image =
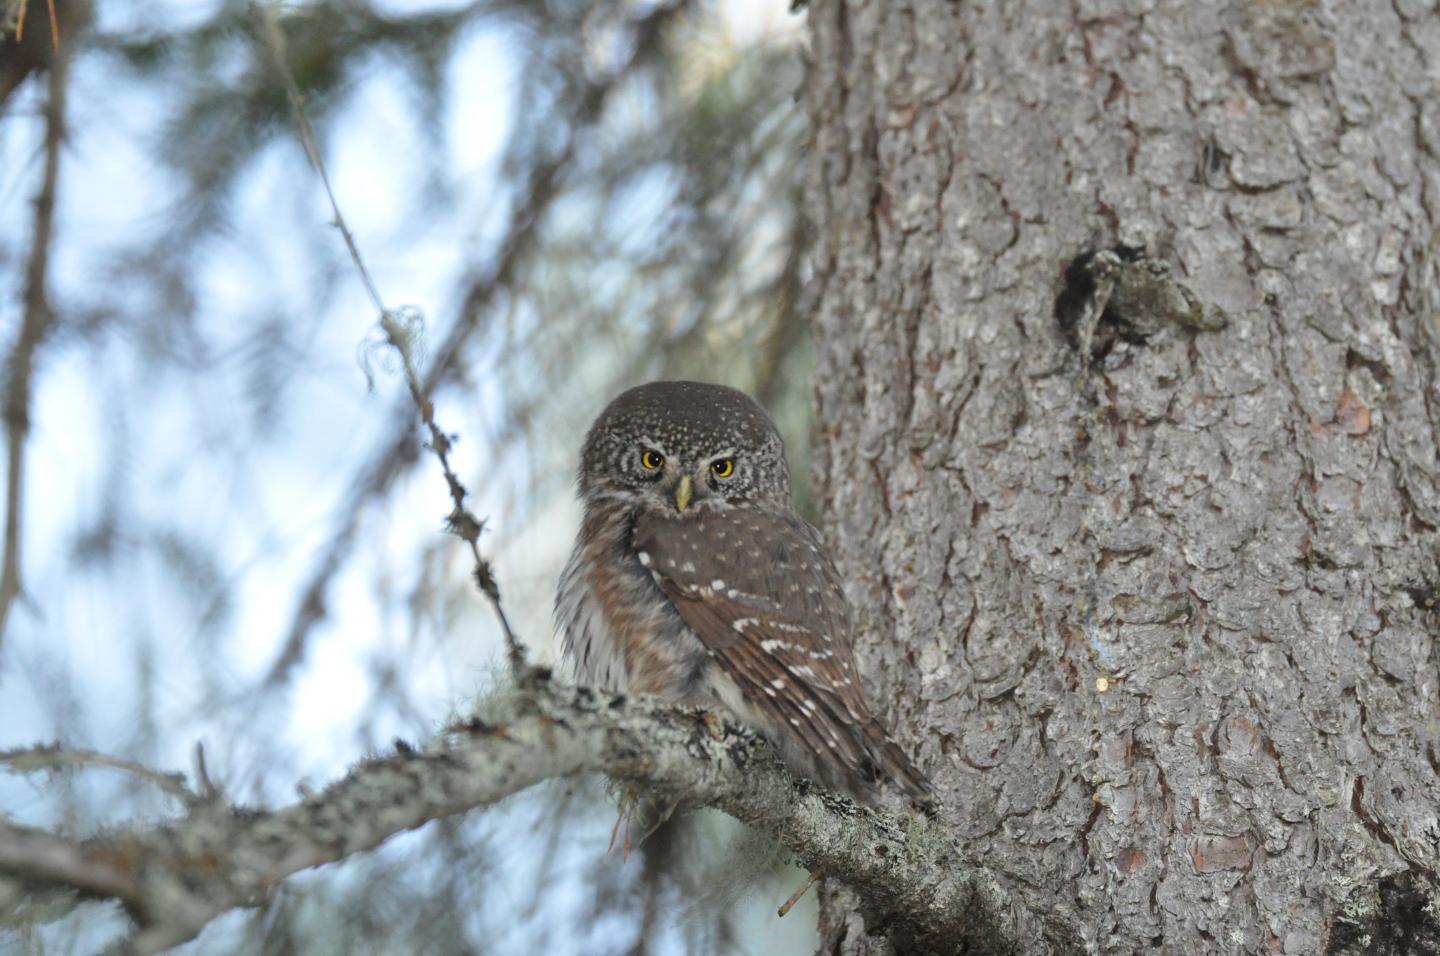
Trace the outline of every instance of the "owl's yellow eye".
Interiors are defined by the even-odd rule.
[[[657,470],[663,466],[665,461],[664,456],[655,451],[646,449],[642,454],[642,463],[645,468],[649,470]]]
[[[733,459],[726,458],[715,461],[711,465],[711,470],[714,475],[720,478],[728,478],[734,473],[734,464]]]

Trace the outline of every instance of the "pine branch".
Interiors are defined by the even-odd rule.
[[[395,754],[359,763],[344,778],[296,804],[268,811],[237,807],[217,798],[190,804],[187,814],[148,829],[140,825],[82,841],[0,822],[0,873],[38,892],[69,889],[88,899],[118,899],[135,919],[136,930],[115,952],[153,953],[193,938],[210,920],[232,908],[262,906],[271,890],[297,872],[373,849],[390,837],[437,819],[495,803],[545,780],[600,772],[722,810],[777,839],[803,865],[854,887],[901,951],[989,953],[1067,951],[1075,938],[1072,916],[1062,902],[1046,915],[1032,912],[1021,903],[1021,880],[978,866],[963,855],[964,836],[940,821],[870,810],[791,778],[767,744],[747,731],[674,709],[653,699],[607,695],[538,678],[522,690],[508,690],[481,704],[474,718],[449,728],[422,750],[399,744]]]

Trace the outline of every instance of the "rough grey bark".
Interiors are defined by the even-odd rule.
[[[1436,227],[1440,214],[1440,15],[1417,0],[1271,3],[816,1],[807,96],[815,134],[807,205],[814,220],[818,496],[860,620],[860,657],[899,737],[910,740],[975,852],[1031,875],[1031,906],[1062,899],[1081,913],[1082,945],[1105,951],[1438,952],[1433,888],[1440,842],[1440,684],[1434,638],[1440,498]],[[1114,248],[1124,269],[1166,263],[1207,321],[1189,323],[1139,294],[1103,300],[1090,252]],[[826,890],[822,952],[851,954],[883,949],[843,891]]]

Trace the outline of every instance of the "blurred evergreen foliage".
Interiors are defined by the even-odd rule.
[[[150,163],[141,191],[164,199],[102,234],[62,214],[50,258],[55,324],[36,365],[36,431],[82,448],[58,474],[52,458],[32,462],[27,509],[74,485],[79,504],[60,517],[65,543],[25,549],[27,601],[0,652],[0,706],[28,707],[23,733],[56,735],[175,769],[202,732],[235,799],[281,801],[314,759],[286,739],[315,686],[316,644],[363,619],[381,634],[355,666],[371,684],[364,718],[333,746],[341,763],[440,722],[421,675],[450,661],[455,686],[479,688],[473,632],[482,628],[464,564],[437,531],[444,493],[428,497],[436,521],[395,554],[393,528],[409,490],[434,480],[408,400],[383,373],[364,413],[372,426],[352,437],[336,391],[359,381],[356,282],[300,148],[288,102],[248,2],[180,3],[103,0],[56,0],[75,50],[61,197],[105,164],[84,144],[126,142]],[[426,382],[467,456],[464,478],[481,499],[507,600],[543,622],[554,577],[507,581],[507,556],[537,549],[555,502],[568,495],[578,435],[611,394],[654,377],[697,377],[747,388],[778,414],[802,488],[808,467],[809,345],[796,304],[803,277],[798,168],[807,128],[794,99],[803,73],[794,23],[753,31],[719,0],[667,4],[508,0],[448,3],[317,0],[284,5],[285,51],[328,166],[347,171],[339,202],[351,217],[364,169],[403,164],[408,191],[381,197],[400,229],[361,238],[372,265],[410,253],[441,281],[426,318]],[[571,839],[573,828],[608,832],[611,812],[594,785],[534,794],[497,815],[445,822],[372,856],[287,885],[267,908],[206,932],[194,952],[774,952],[747,937],[735,899],[758,888],[769,911],[790,889],[768,852],[705,817],[627,866]],[[8,325],[27,256],[42,57],[0,109],[0,154],[23,159],[0,168],[0,271]],[[81,830],[165,806],[133,780],[99,786],[65,776],[25,806],[28,817]],[[114,912],[42,928],[7,910],[0,886],[0,951],[59,952],[90,948],[121,922]],[[478,38],[498,38],[510,68],[509,101],[470,119],[463,81]],[[455,166],[457,128],[503,125],[502,160],[492,167]],[[98,428],[70,433],[58,382],[81,382]],[[404,134],[370,127],[375,102],[398,94],[406,105]],[[106,663],[67,643],[80,626],[104,630]],[[404,267],[380,268],[383,293],[409,302]],[[125,692],[108,701],[94,693],[103,669]],[[0,42],[0,74],[20,60]]]

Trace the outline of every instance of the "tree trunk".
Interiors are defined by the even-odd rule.
[[[1079,3],[814,0],[808,101],[815,137],[809,174],[818,411],[816,482],[826,529],[857,609],[858,649],[878,707],[936,780],[946,817],[968,832],[976,855],[1033,879],[1032,907],[1065,898],[1083,915],[1083,946],[1105,951],[1439,952],[1434,886],[1440,837],[1440,683],[1434,639],[1440,499],[1436,223],[1440,216],[1440,15],[1425,2]],[[844,892],[825,890],[822,953],[883,951]]]

